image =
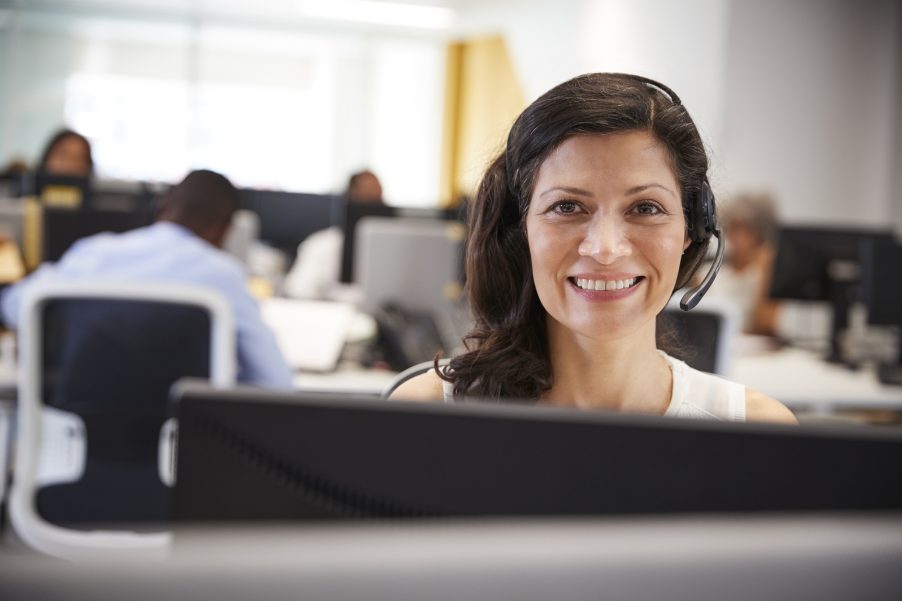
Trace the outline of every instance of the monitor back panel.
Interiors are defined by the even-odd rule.
[[[294,260],[298,245],[311,234],[334,225],[336,197],[330,195],[264,190],[244,189],[239,191],[240,197],[240,208],[255,212],[259,218],[259,238],[285,253],[290,261]]]
[[[42,216],[42,232],[41,255],[42,261],[57,261],[77,240],[103,232],[119,233],[152,224],[153,216],[145,212],[129,212],[98,210],[83,208],[75,210],[45,207]]]
[[[856,284],[858,279],[856,275],[863,261],[867,259],[869,249],[875,244],[893,239],[891,232],[879,230],[840,229],[809,227],[782,227],[780,232],[769,295],[774,298],[818,301],[830,300],[834,283],[838,281]],[[853,300],[860,300],[861,293],[856,289]]]
[[[374,311],[385,304],[395,304],[410,310],[442,312],[458,300],[462,290],[460,264],[464,241],[464,228],[460,223],[434,219],[392,218],[369,217],[360,221],[357,228],[356,257],[355,263],[362,292],[364,310]]]
[[[902,479],[897,477],[902,458],[902,432],[861,428],[827,430],[785,426],[719,423],[573,411],[515,405],[408,403],[291,395],[250,391],[218,391],[184,388],[177,404],[180,423],[175,514],[181,520],[276,520],[375,517],[586,515],[658,513],[902,509]]]
[[[899,270],[902,265],[902,245],[894,243],[882,243],[874,246],[872,258],[867,273],[868,286],[867,291],[867,299],[868,319],[869,323],[902,327],[902,281],[899,276]]]

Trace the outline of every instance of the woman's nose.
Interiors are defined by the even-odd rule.
[[[598,217],[590,222],[578,250],[580,255],[590,257],[600,263],[605,265],[614,263],[618,260],[630,255],[632,248],[627,235],[625,224],[619,222],[615,219]]]

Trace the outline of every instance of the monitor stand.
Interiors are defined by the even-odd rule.
[[[825,360],[831,363],[845,363],[840,342],[840,334],[849,328],[849,313],[851,306],[851,298],[854,291],[851,283],[833,281],[830,291],[830,297],[832,308],[832,314],[829,350]]]

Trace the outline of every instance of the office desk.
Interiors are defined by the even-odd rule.
[[[730,372],[726,377],[778,399],[793,410],[824,414],[847,410],[879,410],[902,411],[902,386],[881,385],[872,369],[864,368],[856,371],[822,361],[816,353],[800,349],[788,348],[773,352],[736,357],[732,360]],[[300,390],[337,392],[344,391],[367,394],[379,394],[391,381],[395,373],[382,370],[366,370],[346,363],[334,372],[323,374],[302,372],[296,376],[295,384]]]
[[[807,599],[825,601],[856,599],[897,599],[902,585],[902,514],[805,515],[807,514],[564,519],[351,523],[300,526],[285,524],[247,528],[222,527],[176,533],[174,552],[169,560],[73,565],[22,554],[4,553],[0,560],[0,590],[5,600],[32,599],[152,600],[163,599],[280,599],[401,601],[405,600],[514,599],[519,601],[595,599],[695,601],[706,599],[757,601],[764,599]]]
[[[774,352],[735,357],[728,378],[760,391],[782,402],[793,410],[803,410],[818,413],[830,413],[843,410],[881,410],[902,411],[902,386],[892,386],[880,384],[872,367],[852,370],[841,365],[826,363],[815,352],[794,348],[786,348]]]
[[[328,373],[298,372],[294,378],[294,384],[297,389],[304,392],[348,392],[356,394],[373,395],[379,395],[397,374],[391,371],[362,368],[349,363],[340,365],[336,371]]]

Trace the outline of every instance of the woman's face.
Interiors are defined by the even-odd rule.
[[[48,174],[81,177],[89,177],[91,170],[89,159],[89,151],[82,139],[69,135],[60,139],[53,147],[47,157],[44,169]]]
[[[678,272],[682,253],[688,246],[679,184],[664,146],[646,131],[574,136],[562,143],[540,166],[525,221],[534,280],[538,296],[549,316],[549,328],[564,328],[580,336],[609,340],[622,338],[644,327],[653,327],[654,319],[670,299]]]

